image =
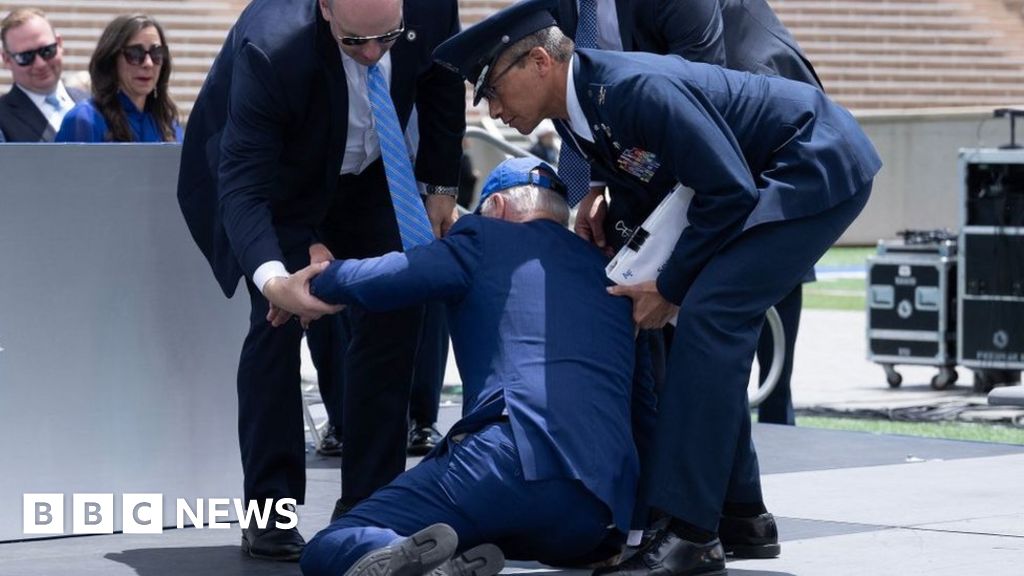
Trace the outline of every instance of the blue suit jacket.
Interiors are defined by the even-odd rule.
[[[765,0],[615,0],[616,10],[623,50],[678,55],[692,61],[721,65],[732,69],[783,77],[821,86],[814,69],[790,33],[780,21]],[[578,17],[578,0],[558,0],[558,18],[560,26],[571,37],[575,36]]]
[[[283,252],[310,244],[335,195],[347,135],[348,93],[339,48],[315,0],[253,0],[242,13],[216,59],[193,108],[184,139],[178,187],[179,202],[194,239],[208,259],[226,296],[233,294],[241,274],[251,276],[259,265],[271,260],[285,261]],[[415,169],[418,181],[454,187],[458,181],[462,134],[465,128],[465,89],[461,77],[433,63],[432,49],[459,30],[456,0],[406,0],[403,7],[407,32],[392,48],[391,96],[403,128],[415,103],[419,110],[420,148]]]
[[[635,495],[638,464],[630,429],[630,400],[634,350],[630,301],[606,294],[605,259],[598,250],[553,221],[543,220],[517,224],[473,215],[461,218],[444,239],[408,251],[365,260],[336,261],[311,284],[314,295],[332,303],[357,304],[373,310],[390,310],[434,299],[446,300],[452,341],[464,388],[463,418],[452,432],[476,429],[507,411],[526,479],[575,478],[609,506],[620,529],[627,529]]]
[[[819,213],[864,190],[881,167],[881,160],[853,117],[816,88],[797,82],[691,62],[677,57],[577,49],[574,65],[575,92],[596,139],[595,145],[576,144],[593,163],[595,175],[630,188],[648,191],[664,191],[678,181],[696,190],[688,214],[690,226],[685,229],[657,283],[662,295],[678,305],[695,276],[719,247],[741,231],[761,223],[799,218]],[[562,136],[576,143],[563,120],[555,123]]]
[[[665,54],[674,53],[691,60],[725,65],[726,55],[723,39],[722,20],[717,0],[616,0],[615,4],[620,38],[624,51],[638,51]],[[578,0],[558,0],[558,13],[556,17],[562,30],[571,38],[575,38],[578,19]]]

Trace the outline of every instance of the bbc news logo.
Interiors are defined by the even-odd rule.
[[[297,526],[298,518],[294,508],[296,500],[291,498],[246,502],[239,498],[199,498],[192,501],[179,497],[175,502],[175,526],[180,529],[190,524],[196,528],[223,529],[230,528],[229,518],[232,510],[241,525],[266,529],[273,512],[277,513],[276,528],[289,529]],[[116,515],[114,493],[76,493],[72,495],[71,518],[71,534],[113,534]],[[61,493],[23,493],[23,533],[27,535],[65,535],[65,495]],[[122,532],[128,534],[147,534],[162,533],[164,526],[163,509],[163,495],[156,493],[121,494],[120,509]]]

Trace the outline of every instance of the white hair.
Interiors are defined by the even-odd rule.
[[[553,220],[564,226],[568,226],[570,212],[565,199],[560,195],[546,188],[534,185],[522,185],[503,190],[492,195],[485,200],[481,213],[487,213],[494,209],[494,197],[499,194],[505,198],[506,208],[511,214],[506,220],[521,222],[539,218],[545,218]]]

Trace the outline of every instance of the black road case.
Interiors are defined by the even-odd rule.
[[[958,361],[975,372],[975,390],[986,393],[995,385],[1019,382],[1024,363],[1024,149],[966,149],[959,152],[962,189],[961,226],[958,286],[960,296],[958,313],[961,320],[958,335],[959,346]]]
[[[945,389],[957,381],[956,362],[956,263],[957,243],[952,233],[941,231],[906,231],[902,239],[879,241],[877,254],[867,259],[867,339],[868,359],[881,365],[885,371],[888,384],[892,387],[900,386],[903,377],[894,369],[899,363],[937,366],[940,372],[930,380],[934,389]]]

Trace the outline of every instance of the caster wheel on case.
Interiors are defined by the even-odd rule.
[[[902,376],[894,369],[894,365],[890,364],[881,364],[885,372],[887,382],[890,388],[899,388],[902,383]]]
[[[957,373],[955,369],[948,367],[941,367],[938,374],[932,378],[930,384],[933,389],[938,390],[944,390],[950,388],[957,381]]]

